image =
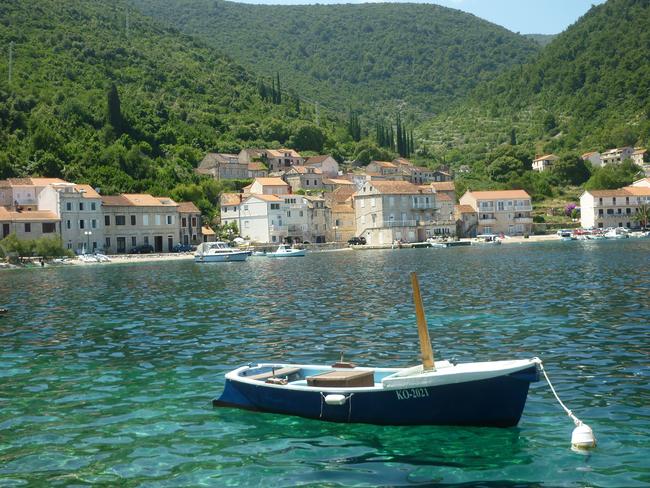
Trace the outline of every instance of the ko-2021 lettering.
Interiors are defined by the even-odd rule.
[[[412,389],[396,390],[395,392],[398,400],[405,400],[429,397],[429,391],[425,388],[410,388]]]

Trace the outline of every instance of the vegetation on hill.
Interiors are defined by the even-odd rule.
[[[468,99],[423,125],[420,131],[420,155],[457,167],[467,164],[472,170],[465,179],[467,185],[496,185],[534,187],[539,197],[559,191],[562,184],[584,184],[590,177],[602,173],[589,184],[599,182],[608,187],[615,181],[629,181],[634,167],[594,171],[584,166],[577,156],[582,153],[627,145],[646,146],[650,141],[650,37],[647,26],[650,21],[650,2],[638,0],[610,0],[604,4],[594,7],[576,23],[553,40],[533,62],[514,68],[492,81],[479,86]],[[526,170],[534,156],[552,152],[562,157],[562,168],[540,176]],[[502,152],[517,159],[520,164],[516,167],[511,160],[506,178],[500,171],[490,173],[490,167],[503,167]]]
[[[313,106],[299,103],[289,95],[275,101],[265,100],[259,95],[258,79],[227,58],[170,28],[164,28],[121,1],[107,3],[94,0],[79,0],[72,2],[19,0],[0,4],[0,43],[6,50],[0,61],[0,178],[29,175],[60,176],[72,181],[90,183],[106,194],[117,192],[145,192],[181,195],[191,193],[187,185],[199,186],[208,197],[201,208],[209,213],[218,199],[220,184],[202,181],[192,170],[208,151],[236,152],[243,147],[288,145],[303,150],[353,153],[355,144],[343,123],[315,113]]]
[[[488,80],[509,67],[531,59],[540,50],[536,42],[466,13],[436,5],[402,3],[315,5],[255,5],[213,0],[130,0],[147,14],[163,19],[187,33],[199,36],[219,51],[226,53],[242,64],[270,78],[279,70],[285,87],[294,89],[299,95],[345,113],[349,105],[366,113],[383,115],[392,119],[396,112],[426,114],[439,112],[453,101],[465,95],[481,81]]]

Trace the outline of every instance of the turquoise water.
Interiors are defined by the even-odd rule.
[[[36,269],[0,272],[0,305],[12,309],[0,322],[0,486],[298,486],[554,486],[633,487],[650,485],[650,240],[630,239],[624,242],[581,242],[511,245],[498,247],[321,253],[284,261],[253,257],[244,263],[202,264],[175,262]],[[364,365],[416,365],[419,353],[408,271],[418,271],[436,357],[466,361],[540,356],[563,401],[595,431],[600,446],[587,457],[569,450],[572,423],[560,409],[545,383],[533,383],[523,418],[517,428],[393,427],[335,424],[284,416],[212,408],[211,400],[221,392],[224,372],[249,361],[333,362],[343,350],[346,358]]]

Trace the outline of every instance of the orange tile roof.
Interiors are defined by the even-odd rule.
[[[306,160],[305,165],[319,164],[323,162],[327,159],[331,157],[330,155],[317,155],[319,156],[314,156],[310,157]]]
[[[268,169],[264,163],[260,162],[252,162],[248,163],[248,170],[253,171],[267,171]]]
[[[210,227],[204,226],[202,226],[201,231],[202,234],[205,235],[216,235],[214,231]]]
[[[267,157],[272,157],[281,158],[286,157],[284,153],[289,154],[289,157],[296,158],[300,158],[301,156],[299,153],[292,149],[280,149],[276,150],[270,149],[266,151]]]
[[[0,208],[5,210],[0,210],[0,220],[10,220],[14,222],[37,222],[41,221],[46,222],[56,222],[61,220],[54,212],[50,211],[36,210],[38,211],[9,211],[3,207]]]
[[[644,154],[648,151],[644,148],[637,148],[632,154],[636,155],[640,154]]]
[[[448,181],[446,182],[433,182],[429,185],[436,191],[455,191],[455,183],[452,181]]]
[[[588,152],[581,155],[581,158],[585,159],[591,157],[593,155],[600,154],[597,152]]]
[[[223,206],[228,206],[239,205],[242,199],[242,195],[237,193],[222,193],[220,199],[220,204]]]
[[[92,186],[84,184],[78,184],[80,185],[75,185],[75,189],[81,193],[83,198],[90,198],[97,199],[102,197],[100,195]]]
[[[549,160],[555,160],[559,159],[559,157],[553,154],[545,154],[547,155],[540,156],[534,159],[534,161]]]
[[[390,181],[374,180],[368,183],[368,184],[375,188],[380,194],[417,194],[426,193],[418,186],[406,181]]]
[[[30,178],[33,186],[46,186],[51,184],[62,183],[67,183],[66,181],[59,178],[43,178],[37,177],[33,178]]]
[[[349,180],[340,178],[324,178],[323,180],[323,184],[335,185],[348,187],[349,186],[354,186],[354,183]]]
[[[292,170],[300,174],[322,174],[322,170],[319,168],[315,168],[309,167],[302,165],[294,165],[289,169],[288,173],[292,171]]]
[[[372,163],[373,163],[380,167],[391,168],[397,168],[397,165],[391,162],[383,161],[372,161]]]
[[[440,193],[436,194],[436,199],[442,201],[453,201],[453,199],[448,195],[444,193]]]
[[[178,208],[179,212],[184,213],[200,213],[200,211],[193,202],[178,202]]]
[[[338,203],[334,205],[333,205],[331,209],[332,213],[354,213],[354,209],[351,205],[342,203]]]
[[[530,199],[530,195],[524,190],[507,190],[485,191],[469,191],[468,189],[467,193],[471,195],[478,200],[482,200],[503,199],[513,198]]]
[[[457,205],[454,207],[456,212],[463,213],[476,213],[476,211],[472,206],[464,204],[460,205]]]
[[[249,198],[257,198],[264,201],[271,202],[280,202],[284,200],[276,195],[266,194],[253,194],[248,197]]]
[[[103,206],[131,206],[131,202],[122,195],[116,195],[112,196],[101,196]]]
[[[623,190],[624,190],[631,194],[635,196],[650,196],[650,189],[649,187],[637,186],[627,186],[629,187],[624,187]]]
[[[258,183],[263,186],[289,186],[285,181],[278,177],[256,177],[254,183]]]
[[[621,188],[622,189],[598,190],[589,190],[584,192],[589,194],[595,197],[622,197],[631,196],[631,193]]]

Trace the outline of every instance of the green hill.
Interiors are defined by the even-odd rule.
[[[477,173],[492,162],[496,147],[513,144],[526,165],[534,155],[551,152],[579,154],[583,152],[627,145],[647,145],[650,141],[650,33],[647,27],[650,22],[650,3],[646,0],[610,0],[604,4],[594,7],[577,22],[555,38],[532,62],[513,68],[492,81],[480,85],[467,100],[461,101],[454,107],[423,125],[420,133],[422,151],[455,166],[477,164]]]
[[[279,105],[260,97],[257,78],[227,58],[170,28],[162,27],[123,2],[37,0],[19,0],[0,4],[0,42],[5,53],[0,60],[0,178],[27,175],[61,176],[71,180],[100,186],[104,193],[119,191],[148,191],[165,194],[181,183],[198,183],[192,169],[207,151],[238,151],[241,147],[288,144],[300,149],[320,150],[337,126],[321,114],[316,127],[313,110],[286,96]],[[12,61],[10,84],[9,57]]]
[[[393,115],[398,109],[405,113],[426,114],[435,113],[466,94],[481,81],[489,80],[505,69],[531,59],[540,50],[536,42],[466,13],[436,5],[399,3],[318,5],[254,5],[212,0],[131,0],[145,13],[165,20],[188,34],[199,36],[219,51],[227,54],[245,66],[269,77],[279,72],[284,86],[294,89],[298,94],[343,112],[350,106],[372,114]]]

